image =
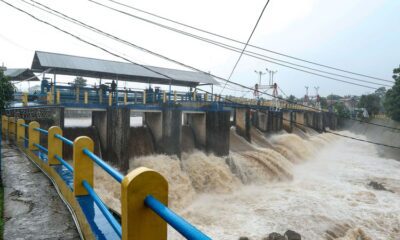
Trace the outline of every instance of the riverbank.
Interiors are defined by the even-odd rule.
[[[389,119],[372,119],[367,123],[363,123],[358,121],[350,120],[344,120],[341,129],[349,131],[356,134],[360,134],[365,136],[367,140],[394,146],[400,147],[400,130],[395,130],[390,128],[394,128],[400,129],[400,123]],[[380,156],[384,158],[391,158],[400,161],[400,149],[396,149],[388,147],[377,147],[377,150]],[[376,125],[388,126],[389,128],[382,127]]]

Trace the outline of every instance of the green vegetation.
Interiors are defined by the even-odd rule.
[[[74,86],[79,87],[85,87],[87,84],[87,80],[84,78],[79,76],[75,78],[74,81]]]
[[[8,101],[12,100],[13,98],[14,90],[14,86],[4,74],[3,70],[0,69],[0,111],[4,109],[7,105]]]
[[[341,119],[349,118],[350,116],[350,112],[346,107],[344,103],[340,102],[336,102],[333,106],[335,110],[335,112],[339,115],[337,116]]]
[[[374,93],[375,94],[362,95],[358,104],[358,107],[361,108],[365,108],[368,112],[371,115],[375,115],[379,113],[381,109],[381,98],[377,95]]]
[[[393,87],[386,92],[384,103],[387,115],[391,117],[393,120],[400,121],[400,65],[399,68],[395,68],[393,71],[393,77],[395,81],[395,83]]]

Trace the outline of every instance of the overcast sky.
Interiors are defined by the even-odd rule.
[[[269,49],[298,57],[357,72],[391,80],[392,70],[400,64],[400,49],[399,45],[400,33],[400,1],[396,0],[271,0],[250,43]],[[239,54],[225,50],[111,11],[86,0],[51,1],[36,0],[96,27],[154,51],[225,78],[229,76]],[[0,2],[0,18],[1,22],[0,43],[0,62],[11,68],[30,67],[35,50],[54,52],[121,61],[121,60],[68,36],[25,15]],[[171,0],[167,1],[143,0],[138,1],[118,0],[135,7],[243,41],[247,40],[266,0],[245,1],[241,0],[209,0],[197,1]],[[293,94],[299,97],[305,94],[304,86],[319,86],[322,97],[333,92],[340,95],[368,93],[374,90],[341,83],[300,72],[280,66],[243,56],[231,80],[253,87],[257,79],[254,70],[274,69],[278,71],[276,79],[281,89],[287,94]],[[40,11],[18,0],[5,0],[32,13],[38,17],[53,23],[86,39],[142,64],[184,69],[176,65],[95,34]],[[147,15],[114,5],[106,0],[96,0],[150,19]],[[295,61],[264,52],[266,55],[284,60]],[[223,93],[236,93],[228,89]],[[377,80],[365,79],[372,82]]]

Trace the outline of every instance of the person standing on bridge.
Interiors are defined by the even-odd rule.
[[[117,84],[116,84],[115,80],[112,80],[111,87],[111,93],[113,98],[115,99],[116,95]],[[116,101],[118,101],[117,99]]]

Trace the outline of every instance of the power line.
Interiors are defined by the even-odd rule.
[[[196,71],[201,72],[206,75],[210,75],[225,82],[225,87],[228,82],[223,78],[206,72],[197,68],[188,65],[178,61],[157,53],[150,50],[137,45],[133,43],[101,30],[69,16],[49,7],[33,0],[29,0],[47,9],[44,9],[39,7],[24,0],[20,0],[32,6],[68,21],[73,23],[84,27],[92,31],[102,34],[102,35],[113,39],[129,46],[134,47],[140,50],[148,53],[154,55],[163,59]],[[334,78],[327,76],[314,73],[299,69],[299,71],[304,71],[309,73],[327,78],[332,80],[346,83],[358,86],[374,89],[374,88],[368,86],[350,82]],[[272,62],[280,65],[284,65],[274,62]],[[292,68],[294,67],[286,66]],[[251,90],[253,89],[248,89]]]
[[[176,80],[169,76],[159,72],[141,64],[134,62],[127,58],[112,52],[100,46],[83,39],[76,35],[60,28],[31,14],[3,0],[0,1],[21,12],[31,17],[36,20],[52,27],[59,31],[60,31],[75,38],[80,41],[99,49],[110,54],[114,56],[122,59],[133,64],[165,77],[172,80]],[[306,108],[315,110],[319,111],[319,109],[305,105],[296,103],[288,100],[283,99],[283,98],[278,96],[274,96],[265,92],[261,92],[252,88],[231,81],[202,71],[200,70],[196,70],[208,74],[214,77],[219,78],[226,81],[230,83],[241,87],[247,89],[269,96],[276,98],[289,103],[298,105]],[[355,119],[347,118],[351,120],[369,124],[395,130],[400,130],[400,129],[374,123],[370,123],[362,121]]]
[[[341,82],[345,83],[354,84],[340,79],[334,78],[320,74],[315,73],[301,69],[297,68],[298,67],[331,75],[349,79],[361,82],[388,87],[392,87],[389,85],[387,85],[369,81],[351,77],[318,69],[309,67],[275,58],[270,57],[262,54],[246,50],[244,51],[241,49],[234,46],[196,35],[171,27],[137,16],[133,14],[114,8],[94,0],[87,0],[93,3],[103,7],[139,20],[152,24],[171,31],[208,43],[219,47],[251,57],[257,59],[292,69],[298,71],[325,78],[332,80]],[[375,90],[378,88],[372,88],[372,87],[359,84],[354,85],[364,87]],[[286,64],[293,65],[291,66],[284,65]]]
[[[121,6],[135,10],[166,21],[170,22],[201,32],[214,36],[227,40],[244,45],[245,43],[241,41],[209,31],[196,27],[168,18],[137,8],[127,4],[125,4],[115,0],[106,0]],[[364,74],[354,72],[354,71],[345,70],[340,68],[327,65],[304,59],[275,51],[271,50],[261,47],[250,44],[248,46],[261,50],[285,57],[304,62],[318,66],[334,70],[344,72],[350,74],[368,78],[377,80],[382,81],[393,83],[394,81],[376,77]]]
[[[228,81],[226,81],[224,86],[221,91],[220,93],[221,95],[224,90],[226,85],[233,75],[236,68],[242,57],[244,52],[250,41],[262,17],[264,12],[270,1],[271,0],[267,0],[267,1],[263,8],[251,33],[237,60],[228,78]]]

